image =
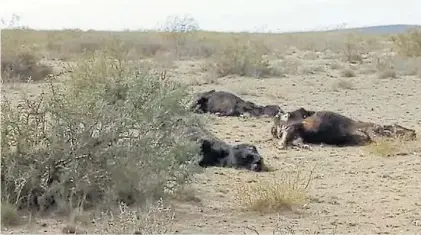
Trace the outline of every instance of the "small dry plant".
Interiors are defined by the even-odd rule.
[[[360,47],[359,42],[360,41],[355,34],[347,34],[345,45],[342,51],[344,55],[345,59],[346,62],[351,63],[362,63],[363,59],[361,55]]]
[[[196,194],[196,190],[192,187],[190,186],[184,185],[178,189],[172,196],[172,198],[178,201],[187,202],[201,203],[202,201]]]
[[[377,139],[377,140],[366,146],[366,151],[371,154],[383,157],[390,157],[394,156],[402,151],[404,151],[404,148],[406,148],[404,141],[399,139],[381,138]]]
[[[338,70],[343,68],[343,65],[341,63],[337,62],[333,63],[330,65],[330,67],[333,71],[334,70]]]
[[[379,78],[385,79],[386,78],[397,78],[397,75],[395,67],[393,58],[390,56],[386,56],[384,57],[377,57],[375,60],[376,70],[377,68]]]
[[[345,89],[349,90],[354,89],[354,86],[352,82],[342,79],[338,79],[337,81],[336,79],[332,85],[332,89],[335,91],[339,91],[341,89]]]
[[[240,185],[237,191],[237,200],[245,210],[264,212],[268,212],[269,213],[287,209],[291,210],[295,206],[300,206],[306,203],[308,199],[308,188],[312,178],[312,170],[308,177],[303,176],[302,170],[296,170],[293,172],[285,173],[281,176],[265,178],[253,183]]]
[[[22,219],[18,213],[16,206],[13,205],[13,204],[3,201],[1,203],[1,225],[6,227],[20,225],[22,221]]]
[[[390,69],[386,69],[388,70],[385,70],[379,73],[379,78],[383,79],[390,78],[397,78],[397,74],[395,70]]]
[[[120,234],[173,234],[172,227],[174,222],[175,214],[174,210],[170,207],[164,204],[163,200],[159,199],[156,203],[151,204],[145,208],[135,208],[129,207],[125,204],[120,204],[119,209],[116,211],[103,212],[98,218],[94,220],[95,228],[95,233]]]
[[[347,77],[347,78],[351,77],[355,77],[356,76],[355,71],[354,71],[351,69],[345,69],[341,71],[341,76],[343,77]]]

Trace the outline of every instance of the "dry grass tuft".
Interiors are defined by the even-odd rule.
[[[404,150],[406,147],[405,143],[402,140],[398,139],[397,139],[380,138],[365,147],[367,152],[371,154],[383,157],[389,157],[394,156]]]
[[[145,209],[143,208],[131,208],[123,204],[121,204],[118,211],[110,211],[107,213],[102,213],[95,221],[96,229],[95,233],[120,234],[163,234],[172,233],[172,227],[174,223],[175,214],[172,208],[164,204],[163,200],[158,200],[156,203],[152,204]]]
[[[2,200],[1,205],[1,225],[4,226],[16,226],[21,224],[22,220],[22,218],[18,215],[17,208],[13,205],[9,203]]]
[[[363,59],[362,55],[362,50],[360,45],[361,41],[361,38],[357,37],[359,36],[351,33],[347,35],[345,40],[346,40],[345,44],[342,50],[344,57],[345,61],[352,64],[357,63],[362,63]]]
[[[86,232],[79,229],[75,226],[71,225],[67,225],[62,228],[62,233],[65,234],[86,234]]]
[[[397,78],[397,73],[395,67],[396,62],[396,58],[391,56],[385,56],[381,57],[377,57],[375,61],[375,65],[379,76],[379,78],[385,79],[386,78]]]
[[[189,202],[200,203],[203,201],[197,196],[196,195],[196,191],[193,187],[185,185],[174,194],[174,199],[179,200],[177,201]]]
[[[332,63],[330,66],[330,69],[334,70],[338,70],[343,68],[343,65],[337,62],[334,62],[336,63]]]
[[[351,77],[355,77],[356,76],[355,72],[351,69],[345,69],[341,71],[341,76],[344,77],[349,77],[347,78]]]
[[[395,70],[391,69],[386,69],[386,70],[379,72],[379,78],[383,79],[390,78],[397,78],[398,76],[397,77],[397,72]]]
[[[355,88],[353,84],[349,81],[342,79],[338,79],[337,81],[336,79],[332,85],[332,89],[335,91],[339,91],[341,89],[353,89]]]
[[[265,179],[261,179],[256,182],[248,184],[243,184],[239,186],[237,196],[237,201],[239,201],[242,207],[246,210],[265,212],[269,213],[287,209],[290,210],[295,206],[300,206],[305,204],[308,199],[308,192],[307,190],[311,181],[312,171],[308,178],[302,176],[302,170],[298,170],[291,174],[285,174],[282,176],[277,178],[271,177]]]

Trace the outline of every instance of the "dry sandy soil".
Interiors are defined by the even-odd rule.
[[[379,234],[398,233],[421,233],[421,153],[419,148],[399,156],[382,157],[371,154],[362,147],[345,147],[313,146],[310,150],[296,149],[281,150],[276,147],[276,142],[270,139],[271,118],[242,118],[212,117],[209,126],[216,135],[232,144],[238,142],[247,142],[257,145],[267,164],[276,171],[265,173],[257,173],[239,170],[215,168],[207,168],[203,174],[198,174],[191,187],[195,189],[195,195],[201,199],[199,202],[176,202],[176,221],[175,228],[178,233],[254,233],[249,228],[257,230],[260,234],[271,233],[276,229],[288,233],[292,231],[303,233],[375,233]],[[336,111],[357,119],[382,123],[397,123],[417,130],[418,136],[421,132],[421,90],[419,86],[421,78],[416,76],[380,79],[377,74],[359,75],[345,79],[352,85],[352,89],[334,89],[337,80],[341,79],[340,70],[335,70],[326,65],[325,71],[307,75],[290,75],[280,78],[269,78],[259,79],[233,76],[212,80],[213,82],[198,82],[198,78],[209,76],[200,72],[200,62],[183,62],[178,64],[169,76],[191,82],[194,91],[203,91],[211,89],[230,91],[248,100],[261,104],[278,104],[287,111],[302,107],[315,110],[327,110]],[[297,167],[307,170],[315,168],[309,190],[310,202],[302,207],[270,214],[244,211],[238,206],[235,195],[237,186],[241,184],[248,184],[259,178],[276,178]],[[29,227],[12,229],[7,232],[32,232],[51,233],[60,232],[66,221],[48,220]],[[3,87],[10,97],[17,95],[19,87]],[[29,85],[32,92],[40,92],[41,85]]]

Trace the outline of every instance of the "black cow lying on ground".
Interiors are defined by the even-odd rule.
[[[403,138],[411,140],[416,140],[416,135],[415,130],[406,128],[397,124],[389,125],[380,125],[368,122],[355,121],[343,115],[334,112],[326,111],[317,111],[319,112],[309,111],[302,108],[276,117],[274,126],[272,128],[272,135],[277,138],[280,138],[279,144],[283,149],[289,144],[309,147],[303,144],[304,143],[338,145],[336,146],[353,145],[361,145],[372,142],[378,137],[397,138]]]
[[[278,105],[271,105],[261,106],[249,101],[246,101],[235,95],[229,92],[221,91],[210,90],[210,91],[198,93],[196,98],[191,106],[191,111],[198,113],[212,113],[217,114],[220,116],[238,116],[243,115],[247,113],[251,116],[257,117],[260,116],[266,116],[273,117],[278,113],[282,111]]]
[[[236,168],[240,169],[241,168],[250,170],[260,172],[264,170],[263,158],[261,157],[257,149],[254,145],[248,144],[240,144],[232,146],[222,141],[214,139],[201,139],[201,159],[198,164],[202,167],[207,167],[214,166]]]
[[[185,128],[187,128],[182,135],[190,140],[198,143],[200,148],[199,166],[204,167],[210,167],[212,166],[242,169],[246,169],[258,172],[267,170],[264,164],[263,158],[254,145],[244,143],[236,145],[230,145],[219,139],[212,133],[208,130],[202,127],[187,124],[181,118],[177,123],[177,125],[181,125]]]

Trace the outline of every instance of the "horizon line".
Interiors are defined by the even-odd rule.
[[[245,33],[268,34],[296,33],[306,33],[325,32],[329,32],[342,31],[364,29],[368,28],[385,27],[401,26],[412,27],[421,27],[421,25],[415,24],[386,24],[372,25],[352,27],[347,27],[346,24],[335,26],[327,26],[320,29],[298,30],[261,30],[256,29],[246,30],[235,30],[230,31],[226,30],[208,30],[200,28],[194,31],[198,32],[219,33]],[[153,28],[137,29],[125,29],[115,30],[93,29],[95,28],[90,29],[70,28],[72,27],[59,29],[55,28],[32,28],[28,26],[22,26],[12,26],[11,27],[3,26],[0,29],[3,30],[21,30],[44,31],[65,31],[74,30],[86,32],[142,32],[166,32],[158,27]]]

